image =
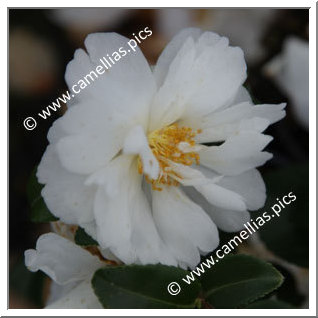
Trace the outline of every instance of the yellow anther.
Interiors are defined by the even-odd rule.
[[[159,163],[160,169],[159,177],[155,180],[145,176],[145,180],[153,185],[151,189],[161,191],[160,184],[176,186],[180,184],[173,177],[173,175],[181,179],[169,166],[169,161],[189,166],[194,163],[199,164],[199,154],[196,152],[183,152],[178,148],[179,143],[187,143],[191,147],[195,146],[195,142],[194,137],[201,132],[200,130],[194,131],[188,127],[179,127],[178,124],[173,124],[151,132],[148,136],[148,140],[149,146]],[[138,171],[141,175],[143,172],[142,161],[138,157]]]

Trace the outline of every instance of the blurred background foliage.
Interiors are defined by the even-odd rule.
[[[34,166],[38,164],[47,145],[47,132],[53,121],[61,115],[65,108],[48,119],[41,121],[35,131],[27,131],[23,126],[24,118],[35,115],[67,89],[64,79],[65,66],[72,59],[75,49],[82,47],[86,35],[93,32],[117,32],[128,37],[147,26],[153,31],[153,35],[140,45],[150,64],[154,64],[161,51],[172,36],[184,27],[195,26],[229,37],[231,44],[242,47],[248,66],[248,78],[246,85],[256,103],[274,103],[287,102],[287,115],[285,119],[269,128],[266,133],[274,136],[274,140],[267,148],[275,157],[260,169],[267,185],[268,197],[267,204],[260,212],[265,211],[280,197],[292,191],[297,197],[296,203],[285,209],[280,217],[266,224],[252,241],[237,252],[252,254],[274,263],[285,276],[284,284],[274,295],[275,299],[303,308],[308,305],[308,269],[309,213],[308,202],[309,196],[308,165],[309,147],[308,112],[308,10],[300,9],[134,9],[101,8],[82,9],[71,8],[67,9],[9,9],[9,16],[9,180],[9,210],[10,308],[41,308],[44,304],[48,289],[49,281],[42,273],[32,273],[27,271],[23,264],[23,251],[34,247],[38,236],[49,230],[49,224],[33,224],[30,220],[30,208],[27,201],[26,186]],[[270,301],[262,300],[260,306],[271,306]],[[222,233],[222,237],[229,238],[235,234]]]

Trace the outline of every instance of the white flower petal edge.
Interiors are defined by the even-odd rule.
[[[36,246],[36,250],[32,249],[25,251],[25,263],[29,270],[33,271],[42,270],[56,282],[62,285],[77,281],[80,281],[86,278],[94,272],[99,267],[103,266],[103,263],[97,257],[92,255],[87,251],[68,240],[54,233],[42,234],[38,240]]]
[[[54,233],[47,233],[39,237],[36,245],[36,249],[30,249],[25,252],[25,263],[28,269],[34,272],[40,270],[45,273],[57,283],[61,285],[67,285],[71,283],[77,283],[79,284],[62,298],[51,304],[48,308],[102,308],[97,305],[98,301],[91,287],[90,280],[95,271],[99,268],[105,266],[105,263],[101,262],[97,256],[93,256],[87,251],[68,240]]]
[[[39,182],[45,184],[45,186],[42,190],[42,195],[50,211],[64,222],[70,224],[77,224],[82,225],[93,221],[94,219],[93,211],[94,189],[87,187],[84,183],[86,178],[82,175],[76,174],[64,169],[61,164],[54,145],[49,145],[46,150],[38,167],[37,174]]]

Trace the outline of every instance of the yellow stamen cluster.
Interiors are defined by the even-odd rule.
[[[189,152],[185,153],[180,150],[178,146],[180,142],[187,143],[191,147],[195,146],[194,137],[202,131],[199,130],[195,132],[190,127],[179,127],[178,124],[173,124],[151,132],[148,136],[148,140],[149,146],[159,163],[160,169],[159,177],[155,180],[145,176],[145,179],[152,184],[152,189],[161,191],[160,184],[178,186],[179,182],[174,179],[173,175],[179,178],[182,178],[169,167],[169,160],[181,164],[189,166],[194,163],[199,164],[199,154],[195,152]],[[142,161],[138,157],[138,170],[141,175],[143,172]]]

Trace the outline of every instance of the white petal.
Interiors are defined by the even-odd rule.
[[[196,52],[194,41],[192,37],[189,37],[183,44],[179,51],[169,66],[169,71],[162,86],[159,89],[155,96],[151,108],[149,131],[155,130],[173,123],[179,119],[185,111],[186,103],[189,97],[190,88],[192,84],[189,74],[191,72],[191,68],[195,60]]]
[[[159,164],[156,158],[149,147],[147,138],[144,133],[142,126],[135,126],[128,134],[125,140],[123,149],[123,153],[130,154],[140,155],[142,161],[143,167],[143,172],[147,175],[152,179],[156,180],[158,177],[160,169]]]
[[[169,69],[170,65],[178,53],[180,49],[184,44],[186,40],[190,37],[194,40],[198,38],[202,32],[199,28],[186,28],[181,31],[176,35],[172,39],[165,48],[159,57],[154,69],[154,76],[156,80],[158,87],[162,85],[167,74]]]
[[[247,207],[247,209],[252,211],[257,210],[263,207],[265,203],[266,199],[266,190],[264,182],[260,174],[256,169],[252,169],[241,174],[237,176],[225,177],[221,179],[218,183],[219,185],[237,193],[241,195],[245,200]]]
[[[37,176],[40,183],[45,184],[44,188],[42,190],[42,195],[46,204],[51,212],[62,221],[69,224],[78,224],[90,222],[94,219],[93,210],[93,203],[95,191],[93,187],[84,185],[85,177],[71,173],[63,168],[56,153],[54,145],[49,145],[46,150],[38,167]]]
[[[234,96],[233,105],[235,105],[244,102],[248,102],[252,103],[252,99],[248,91],[244,86],[240,86],[235,97]]]
[[[262,132],[270,125],[282,119],[285,115],[284,109],[286,105],[285,103],[274,105],[265,104],[261,105],[253,105],[248,102],[242,102],[242,103],[235,105],[224,110],[212,113],[202,119],[200,128],[202,129],[202,133],[196,136],[196,142],[211,142],[224,140],[231,136],[238,134],[241,132]]]
[[[255,168],[236,176],[224,176],[215,182],[220,186],[232,191],[238,194],[243,197],[246,204],[248,210],[256,210],[264,206],[266,198],[266,190],[264,182],[259,172]],[[205,176],[210,179],[216,179],[219,175],[211,170],[202,166],[196,168]]]
[[[25,263],[29,270],[33,271],[42,270],[56,282],[63,285],[73,282],[80,281],[91,276],[93,272],[104,264],[97,257],[92,255],[87,251],[66,239],[53,233],[48,233],[39,237],[36,246],[36,250],[30,249],[25,252]]]
[[[212,251],[218,245],[219,241],[217,230],[213,222],[200,207],[187,198],[181,190],[175,187],[164,187],[162,191],[153,191],[153,215],[160,235],[167,246],[169,246],[180,263],[186,264],[192,268],[200,261],[200,255],[199,251],[206,252]]]
[[[250,213],[246,211],[237,211],[227,210],[211,206],[210,210],[206,210],[209,214],[217,226],[219,228],[223,231],[228,232],[236,232],[241,230],[244,229],[244,224],[246,224],[250,219]]]
[[[64,296],[55,302],[44,308],[46,309],[101,309],[103,308],[92,288],[90,280],[86,280],[81,283],[77,285],[77,286]]]
[[[95,33],[87,36],[85,43],[88,53],[87,55],[82,49],[76,51],[73,59],[67,66],[65,77],[67,83],[70,88],[92,71],[96,72],[96,68],[99,64],[105,69],[100,59],[104,58],[108,61],[114,52],[119,52],[120,48],[126,51],[126,55],[119,53],[121,58],[110,68],[103,74],[98,76],[93,82],[88,78],[91,84],[81,91],[76,97],[80,100],[84,100],[88,101],[97,100],[102,103],[106,101],[114,103],[113,110],[117,108],[117,111],[126,114],[128,119],[141,114],[146,121],[150,101],[155,90],[155,82],[149,66],[140,49],[137,47],[134,53],[128,45],[129,39],[115,33]]]
[[[113,253],[123,261],[131,263],[135,260],[133,253],[130,249],[130,240],[132,228],[130,212],[131,196],[134,189],[138,187],[139,179],[132,179],[130,171],[131,171],[132,159],[126,156],[119,156],[111,162],[104,176],[104,185],[99,186],[96,194],[94,208],[97,229],[97,239],[102,249],[110,248]],[[115,189],[110,192],[112,184],[114,184]],[[112,174],[108,174],[108,172],[112,172]]]
[[[272,137],[258,133],[242,132],[241,134],[230,137],[220,146],[215,146],[207,147],[199,152],[201,164],[223,175],[237,175],[243,173],[243,172],[262,165],[273,156],[269,153],[260,151],[272,140]]]
[[[93,102],[90,105],[86,103],[81,103],[67,111],[60,121],[62,127],[69,135],[61,138],[57,143],[57,148],[60,160],[65,168],[72,172],[83,174],[89,174],[99,169],[107,164],[119,151],[123,145],[125,136],[131,127],[122,116],[115,112],[110,113],[109,111]]]
[[[136,162],[124,155],[115,159],[109,171],[113,171],[114,175],[110,175],[105,174],[105,181],[104,188],[100,187],[97,193],[95,201],[95,212],[97,228],[97,239],[103,249],[107,248],[117,257],[126,264],[139,263],[143,264],[152,263],[161,263],[169,265],[177,265],[175,259],[170,252],[168,248],[165,247],[158,234],[152,218],[149,203],[141,187],[141,176],[138,174]],[[116,190],[111,193],[108,189],[114,181]]]
[[[233,123],[237,122],[243,119],[251,119],[256,117],[261,118],[267,119],[272,124],[278,121],[284,117],[286,113],[284,110],[286,103],[276,104],[271,104],[253,105],[248,102],[244,102],[239,104],[235,105],[218,112],[215,112],[204,118],[203,128],[208,128],[222,124]]]
[[[210,203],[218,207],[226,209],[231,209],[235,211],[245,211],[246,207],[245,200],[238,194],[233,191],[228,190],[225,188],[213,183],[207,183],[209,184],[195,186],[196,190],[200,192]]]
[[[132,209],[132,216],[133,230],[131,238],[131,248],[136,251],[136,255],[138,259],[138,263],[146,265],[147,264],[154,264],[159,263],[167,265],[177,266],[178,264],[176,258],[168,247],[165,245],[160,237],[150,209],[150,207],[147,203],[147,209],[143,208]]]
[[[224,177],[216,175],[210,178],[211,175],[205,175],[204,170],[200,169],[200,170],[183,165],[168,161],[169,165],[176,174],[171,174],[171,178],[172,177],[183,185],[188,186],[193,186],[212,204],[219,207],[227,209],[231,209],[235,210],[242,211],[246,210],[246,206],[245,201],[242,196],[219,185],[215,184],[219,182]]]
[[[246,78],[246,67],[241,49],[228,46],[228,40],[217,35],[211,32],[205,32],[198,39],[198,34],[194,37],[186,37],[181,46],[179,41],[171,54],[165,64],[165,77],[161,74],[158,76],[162,82],[160,89],[154,99],[151,110],[151,114],[150,129],[152,130],[171,123],[179,119],[186,119],[193,116],[203,116],[214,110],[230,104],[235,97],[239,88]]]
[[[191,88],[193,93],[187,103],[187,108],[183,118],[200,115],[204,116],[214,110],[226,106],[232,101],[236,94],[238,89],[244,81],[246,77],[246,67],[242,50],[236,47],[229,47],[227,38],[218,37],[215,41],[216,35],[206,36],[206,38],[203,33],[198,41],[198,47],[205,46],[199,43],[202,37],[206,47],[202,51],[198,50],[199,54],[193,66],[189,75],[191,78]],[[213,41],[210,40],[213,36]]]
[[[66,285],[60,285],[55,282],[56,281],[51,281],[50,285],[50,289],[48,298],[46,302],[46,306],[52,304],[58,300],[62,298],[67,294],[79,284],[78,282],[73,282]]]
[[[104,145],[101,136],[97,135],[73,135],[62,138],[57,144],[57,151],[63,167],[69,171],[79,174],[86,175],[93,172],[107,164],[116,154],[120,149],[120,144],[113,143],[110,148]]]
[[[187,195],[195,202],[203,208],[212,219],[217,226],[217,227],[226,232],[235,232],[240,230],[244,228],[244,224],[250,220],[250,214],[246,211],[235,211],[223,209],[212,205],[197,191],[191,187],[187,187],[183,189]]]
[[[255,117],[250,119],[243,119],[240,121],[232,123],[228,123],[212,126],[214,127],[202,129],[202,132],[195,137],[196,142],[201,143],[217,142],[225,140],[231,136],[237,135],[243,132],[256,132],[260,133],[264,131],[270,124],[269,120],[263,118],[259,118]]]
[[[47,137],[49,142],[53,144],[54,143],[55,143],[60,139],[66,135],[68,134],[66,133],[68,132],[64,131],[61,120],[62,120],[63,116],[54,121],[48,132],[48,133]]]
[[[217,180],[209,180],[199,171],[198,170],[185,165],[176,163],[170,160],[167,160],[169,167],[173,173],[170,176],[179,182],[186,186],[192,186],[204,184],[211,182],[215,182]]]

